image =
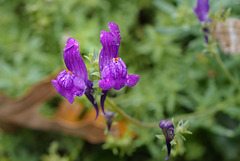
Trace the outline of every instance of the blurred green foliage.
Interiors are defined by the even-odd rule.
[[[119,25],[122,39],[119,54],[128,67],[129,74],[140,74],[140,80],[138,85],[132,88],[126,87],[119,91],[110,91],[111,98],[118,106],[133,117],[146,122],[157,122],[165,118],[177,117],[184,120],[188,119],[193,135],[187,137],[187,141],[179,144],[178,152],[176,157],[171,156],[169,160],[225,160],[232,161],[240,158],[239,140],[240,132],[239,122],[240,118],[240,95],[227,79],[213,57],[204,52],[204,39],[197,19],[193,12],[196,1],[192,0],[121,0],[117,1],[109,0],[73,0],[69,1],[59,0],[16,0],[10,1],[0,0],[0,13],[1,17],[0,26],[0,89],[3,93],[12,97],[21,97],[34,84],[40,81],[63,65],[62,52],[67,38],[72,37],[79,41],[81,55],[87,55],[96,51],[100,51],[101,47],[99,36],[101,30],[107,30],[107,22],[114,22]],[[45,161],[66,160],[82,160],[86,161],[105,160],[124,160],[139,161],[146,160],[150,161],[163,160],[166,156],[166,150],[161,150],[165,143],[156,139],[155,135],[161,133],[161,129],[144,129],[133,125],[129,128],[140,136],[135,140],[126,140],[129,146],[125,146],[130,155],[121,157],[112,155],[111,150],[103,150],[100,145],[92,145],[84,142],[78,138],[71,138],[57,134],[45,133],[33,131],[21,132],[13,134],[0,132],[0,161],[12,161],[41,160]],[[232,7],[232,17],[240,17],[240,3],[236,0],[222,0],[216,1],[210,0],[211,12],[219,11],[223,6],[227,8]],[[221,54],[222,59],[227,67],[239,82],[240,68],[239,64],[240,56],[231,56]],[[105,148],[117,145],[117,140],[115,144],[107,142],[104,146]],[[78,100],[85,102],[85,96]],[[119,146],[124,147],[123,143]]]

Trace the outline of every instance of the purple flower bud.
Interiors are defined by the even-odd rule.
[[[166,120],[162,120],[159,124],[159,126],[162,130],[165,137],[168,151],[168,155],[165,160],[167,160],[169,158],[171,151],[171,143],[170,143],[174,138],[174,126],[171,122]]]
[[[107,111],[105,114],[105,116],[107,127],[108,132],[110,132],[111,127],[113,120],[114,116],[114,112]]]
[[[204,27],[203,29],[205,41],[208,45],[209,41],[208,35],[210,32],[208,28]]]
[[[209,29],[205,27],[204,26],[203,31],[206,35],[207,34],[209,33]]]

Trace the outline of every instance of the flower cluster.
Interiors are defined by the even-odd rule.
[[[100,41],[103,47],[100,52],[99,59],[99,63],[100,79],[98,83],[102,91],[102,94],[100,100],[102,111],[106,120],[107,127],[107,131],[109,132],[114,118],[114,113],[109,111],[105,112],[104,105],[105,100],[107,96],[108,90],[112,89],[119,90],[126,85],[129,87],[135,86],[139,80],[139,75],[128,75],[127,68],[123,60],[119,56],[119,48],[121,40],[120,32],[117,24],[111,22],[108,25],[110,32],[105,31],[101,31],[100,36]],[[93,88],[93,80],[88,78],[88,72],[85,64],[80,54],[79,49],[79,42],[73,39],[74,38],[69,38],[64,49],[63,54],[64,61],[67,69],[59,73],[56,80],[52,80],[52,83],[58,93],[65,97],[70,103],[73,103],[76,96],[80,97],[85,94],[88,99],[93,105],[96,111],[96,116],[95,120],[97,119],[99,114],[99,110],[98,105],[94,96],[95,88]],[[171,142],[174,138],[175,134],[173,125],[170,121],[162,120],[159,125],[165,137],[168,153],[166,160],[169,158],[171,151]],[[179,130],[176,130],[176,134],[177,134]],[[181,131],[185,132],[184,130]]]
[[[114,114],[111,112],[105,112],[104,108],[104,104],[108,91],[112,88],[116,90],[119,90],[126,85],[130,87],[135,86],[139,79],[139,75],[127,75],[127,68],[125,64],[118,54],[121,38],[119,29],[117,24],[112,22],[108,24],[110,32],[101,31],[100,37],[100,41],[103,47],[100,53],[99,60],[99,69],[101,73],[101,78],[99,81],[99,86],[102,90],[101,103],[102,110],[105,116],[108,126],[109,131],[111,126]],[[96,120],[99,114],[99,109],[93,94],[94,93],[93,84],[92,80],[88,79],[88,74],[86,66],[80,54],[79,49],[79,42],[73,39],[74,38],[69,38],[64,49],[63,54],[64,61],[67,69],[59,73],[56,80],[52,80],[53,85],[57,91],[59,93],[67,99],[70,103],[74,103],[74,97],[76,96],[81,97],[84,93],[88,99],[93,105],[96,111]]]

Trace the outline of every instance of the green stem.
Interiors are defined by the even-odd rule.
[[[238,90],[240,93],[240,87],[238,83],[236,82],[234,78],[229,71],[225,66],[221,58],[218,53],[214,53],[214,55],[218,64],[221,68],[226,76],[229,80]]]
[[[149,128],[154,128],[158,127],[158,123],[144,123],[138,120],[133,118],[129,115],[125,113],[114,104],[110,99],[106,98],[106,103],[108,103],[108,105],[112,107],[117,113],[125,119],[134,124],[142,127]]]
[[[106,103],[113,109],[121,116],[125,119],[134,124],[141,127],[148,128],[154,128],[158,127],[159,122],[149,123],[145,123],[136,119],[133,118],[129,115],[125,113],[120,109],[108,98],[106,98]],[[175,117],[167,118],[167,120],[171,120],[171,118],[174,118],[174,121],[179,121],[184,118],[185,119],[191,119],[203,116],[214,113],[222,109],[221,106],[218,108],[210,108],[209,110],[202,112],[197,112],[186,114],[180,115]]]

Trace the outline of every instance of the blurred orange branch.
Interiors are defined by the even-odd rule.
[[[28,93],[21,98],[15,99],[8,98],[8,97],[0,94],[0,125],[2,129],[9,130],[13,130],[17,127],[23,127],[40,130],[49,131],[56,131],[64,133],[69,134],[80,136],[92,143],[100,143],[105,141],[106,137],[104,133],[106,126],[103,124],[104,120],[103,116],[100,116],[97,121],[94,121],[95,116],[95,112],[93,109],[88,111],[83,117],[83,118],[79,120],[79,116],[80,116],[83,110],[84,106],[77,103],[70,104],[64,100],[60,103],[60,107],[56,107],[57,111],[53,118],[46,118],[42,116],[39,112],[39,106],[46,101],[54,97],[58,94],[52,85],[51,80],[56,78],[57,74],[53,74],[41,82],[37,84],[30,89]],[[111,131],[115,136],[120,136],[119,131],[117,126],[114,126]],[[127,126],[126,121],[124,126]]]

